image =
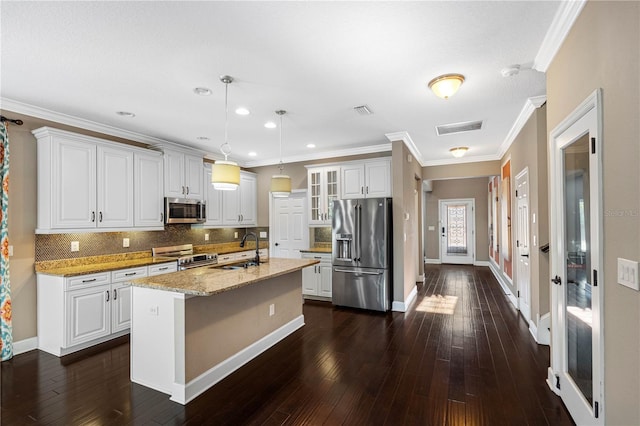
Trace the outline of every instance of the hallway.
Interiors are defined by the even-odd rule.
[[[482,267],[427,265],[425,283],[419,286],[417,300],[408,313],[380,314],[332,307],[325,303],[309,302],[304,305],[305,326],[230,376],[186,406],[170,402],[167,396],[129,382],[129,345],[126,339],[98,352],[77,354],[60,359],[39,351],[28,352],[2,364],[2,424],[149,424],[237,424],[422,425],[568,425],[573,423],[561,402],[545,384],[550,349],[534,342],[524,321],[506,298],[488,268]]]

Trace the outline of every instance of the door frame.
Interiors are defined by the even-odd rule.
[[[275,198],[270,190],[269,195],[269,257],[273,253],[275,253],[275,242],[272,237],[275,227],[274,208]],[[303,216],[304,220],[303,227],[309,230],[310,229],[309,224],[309,201],[307,198],[307,189],[294,189],[288,198],[304,198],[303,208],[304,210]],[[304,240],[307,246],[309,246],[309,232],[303,234]]]
[[[472,251],[471,262],[453,262],[455,264],[469,264],[474,265],[476,261],[476,254],[475,209],[475,198],[460,198],[458,199],[442,199],[438,200],[438,221],[439,227],[438,231],[439,235],[439,258],[441,263],[445,263],[443,259],[443,238],[440,229],[443,223],[442,212],[442,206],[446,203],[471,203],[472,213],[470,216],[470,223],[472,228],[471,232],[472,232],[470,248]],[[450,264],[451,262],[445,262]]]
[[[529,323],[531,320],[531,275],[531,229],[532,227],[530,209],[531,209],[530,200],[530,188],[529,169],[528,166],[520,171],[514,178],[514,184],[516,193],[517,193],[519,179],[526,175],[527,187],[527,227],[528,235],[526,235],[526,240],[528,245],[529,263],[529,273],[528,280],[529,284],[527,288],[526,300],[528,300],[528,315],[523,315]],[[519,294],[521,290],[521,278],[519,273],[520,257],[519,243],[522,239],[520,233],[521,231],[519,225],[519,216],[516,222],[516,227],[515,238],[517,243],[514,251],[517,252],[518,262],[515,268],[516,272],[515,276],[517,281],[516,289],[518,293],[518,308],[522,314],[521,298]],[[519,215],[519,206],[520,200],[516,194],[515,200],[516,213]],[[515,253],[513,257],[516,257]]]
[[[564,254],[564,223],[560,223],[564,209],[563,170],[563,148],[585,134],[595,137],[595,152],[594,157],[590,157],[590,195],[591,251],[592,269],[597,270],[600,277],[604,277],[603,240],[602,148],[603,144],[602,129],[603,118],[602,103],[602,89],[596,89],[570,114],[551,131],[549,141],[550,169],[550,277],[559,276],[562,280],[562,285],[551,284],[551,323],[552,339],[550,364],[547,382],[551,389],[562,398],[574,420],[578,424],[604,425],[605,414],[604,381],[604,288],[603,283],[592,289],[592,325],[597,328],[593,333],[593,401],[598,403],[598,419],[592,408],[583,398],[576,398],[570,391],[572,384],[565,376],[564,372],[568,369],[566,356],[567,350],[566,333],[562,331],[566,326],[564,312],[566,304],[565,293],[566,279],[565,275],[566,261]],[[577,407],[580,411],[572,411],[572,407]],[[577,124],[584,127],[573,128]]]

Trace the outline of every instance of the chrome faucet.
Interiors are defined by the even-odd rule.
[[[246,240],[248,236],[252,236],[255,238],[256,244],[256,255],[254,259],[254,262],[258,265],[260,264],[259,251],[259,237],[253,232],[247,232],[243,237],[240,243],[240,247],[244,247],[245,243]]]

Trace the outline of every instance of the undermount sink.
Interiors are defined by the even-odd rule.
[[[218,265],[210,267],[213,269],[234,270],[246,269],[249,267],[254,266],[258,266],[258,264],[254,261],[246,261],[246,262],[223,265]]]

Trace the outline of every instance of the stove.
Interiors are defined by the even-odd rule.
[[[164,257],[175,258],[178,263],[178,270],[184,270],[198,267],[214,265],[217,264],[217,253],[193,254],[193,244],[186,244],[184,245],[175,246],[152,248],[152,257]]]

